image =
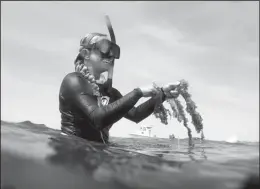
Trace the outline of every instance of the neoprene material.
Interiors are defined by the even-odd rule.
[[[135,108],[134,106],[142,96],[142,92],[139,88],[135,89],[124,96],[116,89],[114,88],[109,92],[99,85],[101,94],[104,96],[109,96],[110,100],[108,105],[100,107],[98,105],[97,97],[92,95],[92,87],[81,73],[74,72],[67,75],[64,79],[61,85],[59,97],[59,107],[61,114],[61,128],[64,133],[75,135],[85,139],[99,142],[103,142],[100,132],[101,130],[104,141],[108,142],[109,138],[109,130],[114,123],[124,117],[137,123],[149,116],[154,110],[155,105],[159,101],[163,102],[165,100],[165,96],[161,94],[152,98]]]

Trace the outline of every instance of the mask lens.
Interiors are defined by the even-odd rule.
[[[120,48],[117,44],[113,43],[110,44],[112,44],[111,47],[111,51],[112,53],[114,58],[119,59],[120,57]]]
[[[104,39],[96,43],[97,50],[98,49],[101,53],[103,58],[107,58],[112,57],[118,59],[119,59],[120,55],[120,47],[114,43],[106,39]]]
[[[97,47],[100,51],[101,52],[104,54],[107,54],[110,50],[111,47],[109,46],[111,46],[109,41],[107,40],[102,40],[97,43]]]

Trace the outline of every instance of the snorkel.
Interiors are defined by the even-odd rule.
[[[108,77],[106,82],[105,84],[105,88],[109,91],[107,92],[111,91],[112,87],[113,72],[114,66],[114,59],[111,64],[111,66],[109,70],[108,71]],[[116,44],[115,34],[114,33],[111,22],[108,15],[105,16],[106,23],[110,36],[111,42],[115,43]]]

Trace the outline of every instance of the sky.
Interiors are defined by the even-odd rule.
[[[113,84],[122,94],[126,94],[135,88],[148,85],[154,82],[160,85],[184,79],[190,83],[189,91],[198,107],[197,110],[201,115],[203,119],[205,138],[213,140],[226,140],[232,137],[245,141],[259,141],[259,1],[243,2],[239,1],[229,2],[219,2],[215,1],[207,2],[158,2],[50,2],[1,2],[1,120],[10,121],[22,121],[29,120],[35,123],[43,123],[52,128],[60,129],[60,118],[58,97],[60,85],[65,75],[75,70],[73,62],[77,54],[80,40],[86,33],[95,32],[108,34],[105,22],[104,15],[109,15],[116,35],[117,42],[121,49],[121,58],[115,61],[114,78]],[[172,133],[181,138],[187,137],[187,132],[182,124],[173,119],[166,125],[161,124],[159,120],[152,115],[138,124],[129,121],[124,118],[115,124],[111,130],[111,136],[127,137],[129,133],[134,132],[141,126],[153,126],[153,132],[159,137],[167,137]],[[198,136],[192,124],[189,124],[194,136]],[[142,98],[137,105],[148,99]]]

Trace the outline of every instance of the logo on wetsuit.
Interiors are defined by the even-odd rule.
[[[103,106],[108,105],[109,101],[110,98],[106,96],[102,96],[101,98],[101,102]]]

